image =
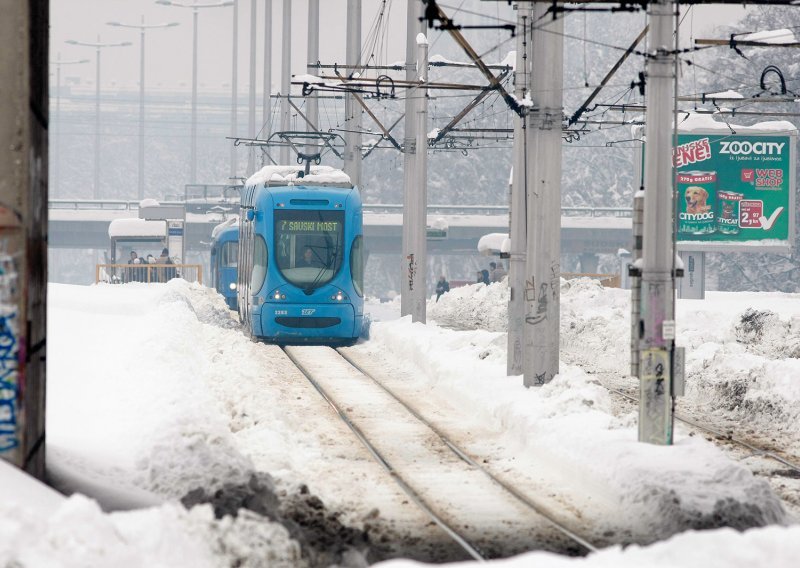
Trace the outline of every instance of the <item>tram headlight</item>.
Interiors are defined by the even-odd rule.
[[[231,282],[229,285],[230,290],[235,291],[237,287],[237,286],[235,282]]]
[[[278,290],[276,290],[273,295],[273,299],[276,300],[283,300],[286,298],[285,294],[283,294]]]
[[[331,300],[340,302],[345,300],[347,298],[346,297],[342,291],[337,291],[337,293],[331,296]]]

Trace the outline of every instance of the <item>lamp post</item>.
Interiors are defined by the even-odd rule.
[[[139,160],[138,183],[138,199],[141,201],[144,197],[144,130],[145,116],[144,105],[145,83],[145,30],[155,28],[165,28],[180,25],[176,22],[145,25],[143,15],[141,18],[141,24],[129,24],[113,21],[106,24],[111,26],[131,28],[140,30],[140,78],[139,109]]]
[[[97,42],[84,42],[73,40],[66,40],[66,44],[96,48],[96,84],[95,107],[95,137],[94,160],[94,172],[93,199],[100,199],[100,194],[99,174],[100,170],[100,146],[99,142],[100,134],[100,88],[101,66],[101,49],[111,47],[121,47],[133,45],[131,42],[101,43],[99,34]]]
[[[190,178],[190,183],[196,183],[197,158],[197,78],[198,32],[198,13],[200,8],[211,8],[224,7],[233,5],[233,0],[227,0],[215,2],[196,3],[188,3],[169,0],[156,0],[156,4],[186,8],[191,8],[193,11],[193,53],[192,76],[192,109],[191,132]]]
[[[60,197],[60,156],[61,152],[60,143],[61,132],[60,115],[61,68],[62,65],[81,64],[90,62],[88,59],[63,61],[61,58],[61,54],[59,53],[56,60],[50,63],[56,66],[56,94],[55,115],[53,120],[53,124],[56,128],[55,133],[55,156],[53,172],[53,177],[54,181],[53,188],[53,194],[56,198]]]

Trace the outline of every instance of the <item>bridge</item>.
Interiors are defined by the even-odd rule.
[[[51,200],[49,204],[49,247],[58,248],[106,250],[109,246],[108,227],[113,219],[138,217],[139,201],[111,200]],[[460,255],[476,255],[479,238],[488,233],[508,233],[508,208],[504,206],[480,206],[432,205],[428,208],[428,227],[435,228],[429,230],[428,249],[431,254]],[[623,208],[592,208],[570,207],[562,208],[561,231],[562,252],[579,254],[616,253],[621,248],[631,248],[632,228],[631,210]],[[185,234],[187,251],[208,252],[213,227],[224,221],[226,217],[238,213],[238,204],[230,200],[208,200],[200,202],[162,202],[162,205],[186,206]],[[365,245],[370,254],[399,254],[401,250],[402,228],[402,205],[388,204],[364,204]]]

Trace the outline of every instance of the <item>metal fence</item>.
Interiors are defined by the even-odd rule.
[[[136,264],[96,264],[96,283],[102,282],[114,284],[133,282],[151,283],[166,282],[174,278],[182,278],[190,282],[196,282],[202,285],[202,265],[198,264],[148,264],[144,265]]]

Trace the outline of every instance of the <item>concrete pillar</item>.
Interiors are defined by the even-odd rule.
[[[0,82],[3,86],[3,103],[0,107],[0,334],[2,338],[0,353],[0,456],[41,479],[44,475],[45,455],[45,378],[47,197],[48,131],[48,45],[49,3],[10,0],[3,5],[3,16],[0,20],[0,39],[6,48],[0,51]]]

